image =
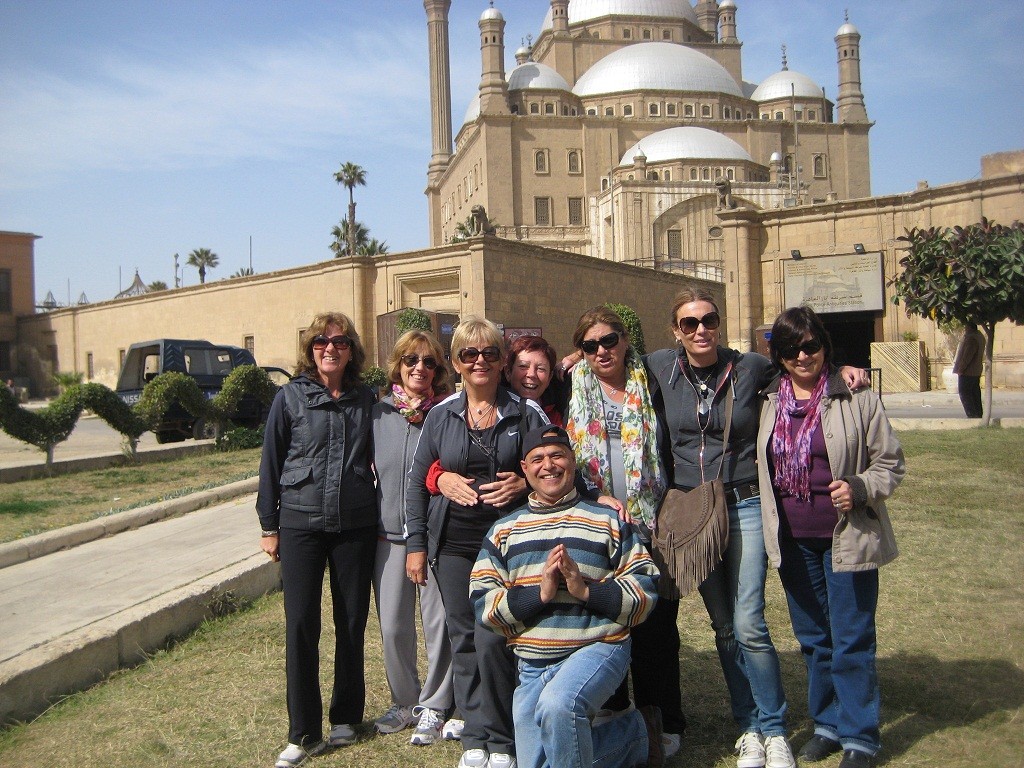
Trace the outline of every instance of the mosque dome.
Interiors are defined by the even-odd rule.
[[[646,136],[627,150],[620,161],[620,167],[633,165],[634,157],[645,156],[648,164],[677,160],[705,159],[755,162],[742,146],[722,134],[705,128],[682,126],[659,131]]]
[[[737,83],[722,65],[694,49],[673,43],[657,42],[645,42],[626,46],[599,60],[579,78],[573,91],[577,96],[585,97],[594,95],[649,90],[688,91],[719,93],[742,97],[743,93]]]
[[[503,16],[498,9],[493,7],[493,5],[483,12],[480,18],[481,21],[490,20],[495,20],[502,21],[504,20]]]
[[[725,8],[729,8],[736,9],[736,4],[735,0],[722,0],[719,4],[719,9]]]
[[[847,35],[860,35],[859,31],[853,24],[846,22],[837,30],[836,37]]]
[[[764,102],[785,98],[789,98],[794,95],[800,98],[822,98],[823,94],[821,86],[808,76],[791,70],[785,69],[766,78],[753,92],[750,96],[753,101]]]
[[[568,82],[551,67],[541,63],[528,61],[515,67],[507,76],[509,90],[514,91],[530,89],[545,89],[567,91],[572,90]]]
[[[480,102],[479,93],[476,93],[472,98],[468,106],[463,122],[464,125],[475,121],[480,116]]]
[[[577,24],[608,16],[642,16],[656,18],[668,18],[685,20],[699,26],[694,9],[687,0],[571,0],[568,6],[568,25]],[[552,13],[549,8],[542,26],[543,31],[552,29]]]

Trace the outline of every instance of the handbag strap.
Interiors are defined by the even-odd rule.
[[[728,449],[735,396],[731,370],[729,376],[729,392],[726,404],[725,419],[725,425],[723,433],[722,452],[719,469],[715,479],[720,478],[724,467],[724,460]]]

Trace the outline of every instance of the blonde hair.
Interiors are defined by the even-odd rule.
[[[437,396],[451,392],[450,373],[446,364],[444,350],[437,338],[430,332],[413,329],[406,332],[398,339],[389,357],[386,368],[389,381],[393,384],[401,384],[401,358],[423,344],[428,347],[430,356],[434,357],[437,362],[432,383],[433,394]]]
[[[504,353],[504,341],[502,333],[494,323],[486,319],[476,316],[468,316],[461,321],[454,330],[452,340],[452,348],[453,356],[457,358],[459,350],[469,347],[471,342],[479,342],[486,346],[496,346]]]

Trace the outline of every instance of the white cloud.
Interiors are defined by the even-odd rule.
[[[423,141],[415,123],[428,110],[426,76],[419,61],[418,34],[369,35],[347,40],[347,50],[328,37],[306,39],[288,46],[269,50],[241,46],[232,50],[220,49],[161,64],[113,53],[92,64],[93,75],[60,77],[36,71],[6,73],[2,90],[5,106],[0,117],[0,186],[9,189],[30,187],[57,179],[67,171],[113,170],[132,171],[218,165],[247,158],[284,159],[307,147],[358,142],[366,147]]]

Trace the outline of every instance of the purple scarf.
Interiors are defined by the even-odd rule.
[[[811,443],[813,434],[820,424],[820,403],[825,390],[827,376],[821,374],[809,400],[803,408],[797,406],[790,377],[784,374],[780,380],[777,404],[777,413],[771,444],[775,469],[774,485],[780,490],[803,501],[810,501],[810,479]],[[796,436],[792,434],[792,416],[805,416]]]
[[[415,406],[411,404],[412,399],[405,392],[401,386],[397,384],[393,384],[391,389],[395,405],[402,415],[411,423],[419,423],[423,421],[426,412],[437,402],[442,398],[435,395],[421,399]]]

